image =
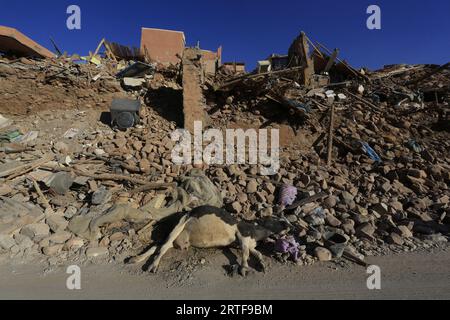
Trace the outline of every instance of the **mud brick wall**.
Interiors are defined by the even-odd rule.
[[[201,54],[201,50],[194,48],[188,48],[184,50],[183,61],[183,101],[184,123],[184,128],[193,133],[194,125],[194,121],[205,121],[204,100],[202,89],[203,75]]]

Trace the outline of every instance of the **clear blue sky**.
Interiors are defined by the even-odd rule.
[[[272,53],[286,53],[291,41],[303,29],[312,40],[318,41],[330,48],[339,48],[343,57],[356,67],[366,66],[373,69],[392,63],[431,63],[442,64],[450,60],[450,0],[318,0],[267,1],[263,0],[174,0],[170,1],[148,0],[107,1],[65,0],[14,1],[0,0],[0,25],[15,27],[36,41],[53,51],[49,38],[53,37],[62,50],[72,53],[87,54],[89,50],[93,51],[102,38],[128,45],[140,46],[140,27],[154,27],[185,31],[188,45],[195,45],[198,39],[203,49],[214,49],[223,44],[223,61],[245,61],[251,70],[257,60],[263,59]],[[82,14],[82,30],[69,31],[66,27],[66,7],[71,4],[80,5]],[[382,30],[368,30],[366,26],[366,7],[374,3],[381,6]]]

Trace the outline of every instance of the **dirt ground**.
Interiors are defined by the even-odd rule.
[[[367,258],[368,262],[379,266],[381,270],[381,290],[367,290],[366,283],[368,275],[363,267],[346,263],[319,263],[309,266],[283,265],[272,261],[266,274],[253,273],[245,278],[228,276],[223,267],[229,263],[227,257],[219,250],[191,250],[187,252],[173,251],[162,263],[160,272],[156,274],[143,273],[138,266],[126,266],[115,264],[89,264],[81,266],[81,290],[67,290],[66,285],[67,276],[66,268],[44,269],[38,265],[3,263],[0,267],[0,299],[181,299],[363,299],[450,299],[450,248],[446,247],[428,252],[420,252]],[[204,263],[199,262],[206,256]]]

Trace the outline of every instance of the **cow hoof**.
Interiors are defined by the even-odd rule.
[[[261,264],[261,271],[264,273],[266,273],[266,269],[267,269],[265,264]]]
[[[249,268],[245,267],[240,267],[239,271],[240,275],[244,277],[248,275],[247,274],[249,273]]]
[[[141,261],[139,259],[138,257],[133,257],[131,258],[127,261],[127,264],[135,264]]]
[[[149,267],[148,271],[151,273],[156,273],[158,268],[158,266],[153,264]]]

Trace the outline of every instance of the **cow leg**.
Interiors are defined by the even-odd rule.
[[[188,216],[186,215],[182,217],[177,225],[172,231],[169,236],[167,240],[161,248],[160,251],[150,266],[149,269],[150,272],[156,272],[158,268],[161,259],[168,250],[173,247],[173,243],[177,237],[181,234],[184,229],[185,226],[188,221]]]
[[[145,260],[155,253],[157,246],[152,246],[151,248],[142,254],[134,257],[130,259],[129,260],[128,262],[132,264],[141,262]]]
[[[242,259],[240,269],[240,274],[245,277],[249,270],[249,265],[248,263],[250,255],[251,238],[247,237],[244,237],[240,235],[238,237],[239,239],[242,252]]]

